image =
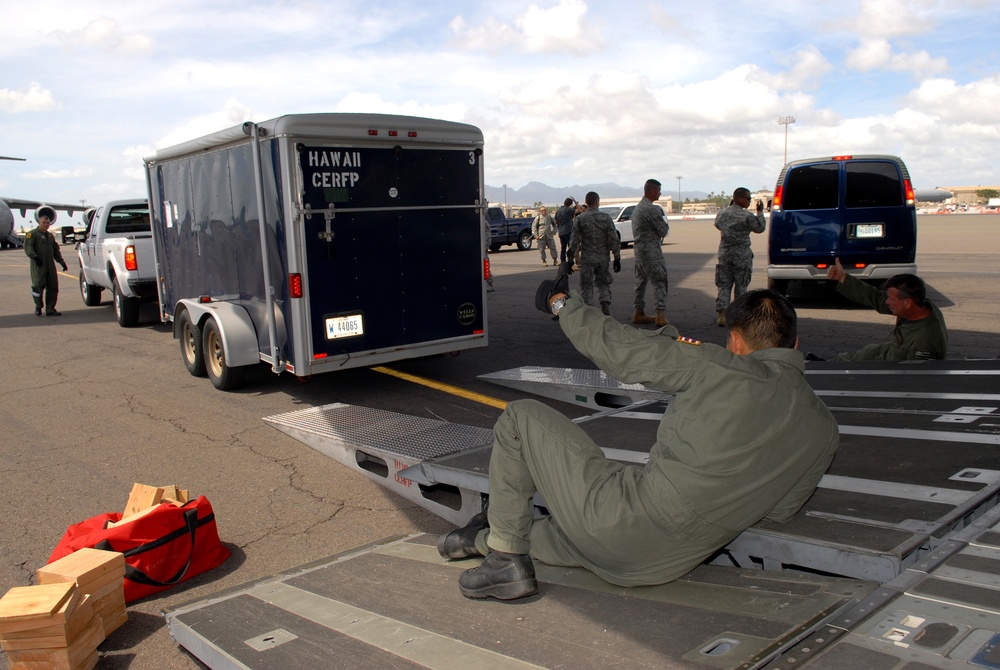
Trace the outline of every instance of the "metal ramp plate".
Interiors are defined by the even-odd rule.
[[[1000,507],[994,507],[943,545],[881,588],[839,620],[835,619],[784,653],[767,666],[769,670],[789,669],[807,664],[809,668],[831,669],[848,668],[1000,668]]]
[[[421,535],[377,544],[321,561],[165,612],[172,637],[211,668],[475,668],[603,668],[627,666],[631,668],[747,668],[762,664],[806,634],[841,616],[871,595],[878,585],[858,580],[702,566],[679,581],[657,587],[623,588],[607,584],[585,570],[548,567],[537,563],[540,595],[506,605],[468,600],[459,594],[456,584],[459,572],[476,564],[475,560],[446,562],[439,557],[432,537]]]
[[[463,525],[479,506],[479,495],[473,491],[440,484],[418,484],[398,473],[426,459],[460,452],[475,452],[492,447],[492,430],[339,403],[329,405],[304,409],[263,418],[265,422],[355,471],[378,482],[395,493],[422,506],[457,525]]]

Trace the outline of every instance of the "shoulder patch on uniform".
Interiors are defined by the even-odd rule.
[[[26,239],[30,239],[32,237],[32,233],[28,232],[27,234],[26,232]]]
[[[688,344],[695,346],[701,346],[702,342],[693,338],[682,336],[678,336],[677,342]]]

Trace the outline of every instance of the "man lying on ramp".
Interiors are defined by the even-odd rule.
[[[661,419],[646,465],[631,465],[609,460],[577,423],[533,399],[511,402],[495,426],[489,475],[490,497],[487,510],[474,516],[467,526],[439,537],[438,550],[451,560],[485,555],[484,563],[461,574],[458,587],[465,597],[513,600],[539,592],[532,559],[556,566],[583,566],[610,583],[625,586],[662,584],[684,575],[759,520],[788,521],[810,496],[832,460],[840,439],[834,418],[805,381],[803,357],[797,349],[797,316],[787,298],[763,289],[744,294],[727,308],[728,341],[725,348],[679,336],[673,325],[648,332],[622,324],[569,293],[565,262],[556,279],[541,286],[536,304],[557,315],[560,327],[577,349],[608,374],[626,384],[640,384],[674,396]],[[539,492],[549,515],[534,519],[533,496]]]

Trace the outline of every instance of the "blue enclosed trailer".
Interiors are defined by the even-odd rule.
[[[206,375],[222,390],[238,387],[248,366],[268,362],[273,370],[307,377],[313,374],[483,346],[488,344],[484,275],[483,135],[475,126],[423,118],[369,114],[299,114],[238,126],[156,152],[145,159],[162,321],[172,321],[186,367],[192,375]]]

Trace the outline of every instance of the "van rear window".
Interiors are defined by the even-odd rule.
[[[799,167],[789,170],[784,181],[782,209],[792,210],[834,209],[838,207],[838,189],[839,165],[835,163],[826,163]]]
[[[895,164],[887,162],[858,162],[846,164],[846,180],[845,203],[848,208],[901,206],[903,202],[903,190],[898,169]]]

